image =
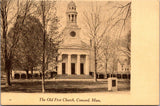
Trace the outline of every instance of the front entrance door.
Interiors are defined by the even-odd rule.
[[[71,74],[75,74],[75,63],[71,63]]]
[[[84,64],[82,62],[80,65],[80,74],[84,74]]]
[[[66,74],[65,71],[65,63],[62,63],[62,74]]]

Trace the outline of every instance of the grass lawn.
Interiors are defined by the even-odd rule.
[[[96,82],[88,81],[46,81],[45,86],[46,92],[49,93],[79,93],[96,92],[106,92],[108,90],[107,86],[107,81],[100,81]],[[24,93],[41,93],[41,81],[29,81],[23,80],[25,81],[16,81],[12,82],[12,86],[10,87],[1,86],[1,92],[5,92]],[[118,84],[118,91],[129,91],[130,89],[130,82],[126,81],[119,81]]]

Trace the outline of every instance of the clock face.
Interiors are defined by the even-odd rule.
[[[72,31],[71,30],[70,34],[73,38],[74,37],[76,36],[76,32]]]

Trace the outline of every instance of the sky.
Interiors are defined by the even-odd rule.
[[[101,1],[103,0],[98,1],[90,0],[91,1],[87,0],[73,0],[75,3],[77,7],[77,9],[76,7],[78,13],[77,22],[78,26],[81,28],[81,32],[80,36],[83,41],[88,42],[89,40],[88,36],[86,34],[86,27],[84,25],[85,21],[82,19],[84,19],[83,12],[88,11],[90,10],[92,5],[96,5],[94,4],[97,3],[99,7],[100,5],[102,8],[101,14],[103,15],[105,20],[109,19],[115,10],[113,7],[115,4],[111,1]],[[57,12],[57,16],[59,17],[60,21],[60,23],[61,27],[59,29],[61,32],[66,25],[66,12],[68,3],[72,0],[58,0],[56,4]],[[123,31],[121,36],[122,36],[126,35],[129,29],[130,29],[130,25],[131,25],[129,21],[126,25],[125,31]],[[129,2],[127,1],[117,1],[116,4],[125,4]],[[116,30],[119,28],[114,29]],[[113,32],[115,32],[114,30]]]
[[[103,0],[105,1],[99,0],[100,1],[90,0],[73,0],[75,3],[77,7],[77,9],[76,7],[78,13],[77,22],[78,26],[81,28],[81,32],[80,36],[83,41],[88,42],[89,42],[89,39],[87,33],[86,34],[87,29],[85,25],[84,16],[83,17],[83,12],[87,11],[87,12],[91,9],[92,5],[94,5],[96,2],[100,7],[101,5],[102,9],[101,14],[102,14],[104,19],[106,20],[109,19],[115,10],[113,7],[115,4],[125,4],[129,2],[127,1],[126,0],[113,2],[114,1],[109,1]],[[66,12],[68,3],[72,0],[57,0],[56,2],[57,16],[59,17],[60,21],[60,25],[59,32],[61,32],[64,28],[66,25]],[[7,16],[10,18],[11,17],[12,19],[13,15],[13,14],[16,10],[17,9],[16,6],[17,5],[15,1],[13,0],[12,0],[11,7],[12,8],[14,8],[10,11],[9,11],[11,16]],[[121,36],[126,35],[128,31],[130,28],[131,22],[128,22],[126,26],[125,31],[123,31]],[[119,27],[117,26],[113,32],[117,32],[115,31],[121,27]],[[113,33],[109,36],[116,36],[115,33]],[[12,22],[9,26],[9,28],[13,25]]]

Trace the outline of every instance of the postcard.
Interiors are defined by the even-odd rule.
[[[1,0],[1,104],[4,105],[138,105],[159,105],[159,4],[158,0],[100,0],[98,1],[94,0]]]

